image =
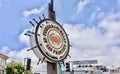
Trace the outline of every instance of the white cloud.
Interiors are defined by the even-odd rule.
[[[77,6],[77,13],[80,13],[89,2],[90,4],[90,0],[80,0]]]
[[[94,19],[99,16],[99,18],[101,14],[100,11],[101,13],[101,8],[97,7],[93,13],[91,15],[91,19]],[[98,14],[99,14],[99,15],[98,16]]]
[[[99,23],[97,27],[86,27],[82,25],[84,24],[75,24],[77,25],[69,24],[64,24],[64,26],[63,26],[69,35],[70,42],[72,45],[72,47],[70,51],[70,54],[72,58],[67,60],[70,60],[68,61],[73,60],[90,59],[97,59],[100,64],[111,66],[111,65],[120,66],[119,64],[120,60],[118,56],[120,56],[119,51],[120,53],[120,45],[119,47],[120,40],[120,36],[119,31],[120,33],[120,26],[119,28],[120,21],[119,17],[120,15],[119,13],[115,14],[111,13],[111,14],[106,15],[104,19]],[[23,33],[26,31],[24,30],[21,34],[19,38],[21,38],[21,42],[25,42],[29,43],[29,42],[25,36],[25,39]],[[23,56],[25,55],[21,56],[21,57],[25,57]],[[13,52],[10,53],[14,54]],[[21,51],[23,53],[22,49]],[[18,53],[19,55],[20,53],[20,52]],[[16,53],[15,50],[14,52]],[[32,58],[34,58],[33,56]],[[104,30],[106,31],[103,31]],[[115,60],[117,61],[114,61]]]
[[[11,60],[16,61],[23,62],[24,58],[28,58],[26,57],[31,58],[33,59],[31,60],[36,60],[36,57],[32,51],[27,52],[29,51],[26,50],[30,48],[23,48],[25,49],[17,50],[11,50],[8,54],[9,58],[10,56],[9,60],[13,61]]]
[[[29,51],[28,53],[27,49],[30,49],[28,48],[30,47],[19,50],[14,50],[10,49],[7,47],[3,47],[0,51],[0,53],[6,54],[9,58],[7,61],[9,62],[13,61],[18,62],[22,62],[24,65],[24,58],[31,58],[31,65],[33,68],[33,72],[35,72],[46,71],[46,64],[45,63],[41,64],[41,63],[38,65],[37,66],[38,59],[33,52],[34,51]],[[44,72],[44,73],[45,73],[46,72]]]
[[[24,35],[28,30],[29,29],[25,29],[19,36],[19,38],[20,42],[25,43],[27,45],[29,45],[29,36]]]
[[[64,27],[66,29],[67,33],[71,34],[69,36],[70,41],[73,46],[70,51],[70,54],[72,58],[68,60],[72,60],[89,59],[98,59],[98,61],[101,65],[102,64],[110,66],[112,65],[119,66],[120,66],[119,61],[120,63],[119,55],[120,57],[119,51],[120,53],[120,32],[119,34],[120,30],[120,26],[119,28],[120,20],[120,14],[118,13],[114,14],[112,13],[108,15],[106,15],[106,16],[98,25],[97,27],[86,27],[86,28],[82,26],[81,25],[81,24],[72,25],[70,24],[65,24]],[[104,30],[106,31],[103,31]]]
[[[96,8],[91,14],[89,19],[88,20],[89,23],[91,23],[95,22],[95,20],[101,19],[105,17],[105,12],[102,11],[100,7],[96,7]]]
[[[6,54],[11,50],[7,47],[5,46],[1,48],[0,53],[2,53]]]
[[[120,57],[119,51],[120,53],[120,32],[120,26],[119,28],[120,20],[120,14],[118,13],[114,14],[112,13],[107,15],[106,16],[100,23],[99,23],[97,27],[86,27],[82,25],[84,24],[75,24],[77,25],[69,24],[64,24],[64,26],[63,26],[68,34],[70,34],[69,37],[71,45],[72,43],[72,48],[70,50],[70,54],[72,58],[66,60],[78,60],[93,59],[97,59],[100,64],[111,66],[113,65],[118,66],[120,66],[119,61],[120,63],[119,55]],[[25,57],[28,57],[32,59],[33,70],[39,71],[40,70],[45,71],[46,69],[46,64],[40,64],[40,66],[37,66],[36,64],[38,60],[34,53],[32,51],[28,52],[27,53],[27,49],[30,47],[19,50],[13,50],[7,47],[3,47],[0,51],[2,53],[6,54],[10,57],[8,61],[19,61],[23,62]],[[24,43],[29,44],[29,39],[27,35],[27,38],[24,34],[27,30],[26,28],[19,36],[19,40]],[[102,32],[102,31],[104,28],[105,32]]]
[[[120,14],[119,13],[115,13],[115,14],[112,13],[105,18],[103,20],[99,25],[101,26],[99,27],[103,27],[108,31],[107,36],[109,36],[109,38],[115,38],[115,37],[119,38],[120,34],[119,35],[120,29],[119,25],[120,23]]]
[[[105,14],[104,12],[100,12],[97,17],[98,18],[102,18],[106,15]]]
[[[25,17],[29,17],[31,15],[35,14],[39,14],[45,11],[47,6],[48,5],[44,5],[39,8],[37,8],[30,10],[25,10],[23,13],[23,14]]]
[[[32,52],[34,51],[28,51],[30,52],[26,51],[31,48],[29,47],[22,49],[18,50],[20,49],[16,50],[14,50],[7,47],[3,47],[0,51],[2,53],[7,55],[8,56],[9,56],[8,62],[13,61],[20,62],[24,63],[24,58],[31,58],[32,61],[31,64],[33,68],[33,72],[47,71],[46,70],[46,63],[41,64],[40,62],[38,66],[37,63],[39,59],[35,56],[36,55]],[[18,38],[20,41],[21,42],[26,44],[27,45],[31,44],[29,42],[29,36],[24,35],[24,32],[25,34],[28,30],[29,29],[25,29],[19,36]],[[46,73],[47,72],[43,72],[42,74]]]

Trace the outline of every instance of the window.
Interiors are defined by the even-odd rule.
[[[0,67],[2,65],[2,61],[0,57]]]
[[[1,58],[0,59],[0,64],[1,66],[5,66],[6,62],[5,59]]]

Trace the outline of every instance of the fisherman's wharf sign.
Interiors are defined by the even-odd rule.
[[[65,31],[60,24],[55,21],[53,21],[49,19],[45,19],[40,22],[34,27],[33,26],[32,32],[36,34],[31,34],[30,40],[31,46],[35,49],[33,50],[37,57],[41,59],[45,59],[47,61],[52,62],[56,62],[64,60],[68,55],[69,51],[69,41],[67,35]]]

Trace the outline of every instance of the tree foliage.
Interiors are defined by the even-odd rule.
[[[29,70],[27,70],[23,73],[26,74],[31,74],[33,73]]]
[[[6,70],[6,74],[22,74],[25,70],[25,69],[22,64],[23,63],[16,62],[12,62],[14,61],[10,62],[7,66]]]

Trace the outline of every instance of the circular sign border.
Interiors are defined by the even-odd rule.
[[[61,25],[57,22],[53,20],[49,19],[44,19],[40,21],[37,25],[35,31],[35,41],[39,50],[43,56],[49,60],[51,61],[49,62],[58,62],[63,60],[68,56],[70,47],[69,46],[69,40],[67,35],[65,31]],[[59,59],[57,58],[58,59],[53,58],[46,53],[46,55],[44,52],[41,48],[39,43],[38,40],[38,30],[40,27],[41,23],[45,22],[46,21],[51,21],[57,24],[63,31],[66,36],[66,38],[68,42],[67,41],[68,45],[68,48],[66,52],[65,52],[63,56],[65,56],[61,58],[63,59]],[[41,35],[41,34],[40,33],[40,35]]]

